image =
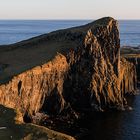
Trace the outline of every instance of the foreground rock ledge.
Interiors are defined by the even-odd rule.
[[[84,112],[84,110],[99,111],[104,111],[110,109],[123,109],[127,104],[125,97],[126,94],[134,94],[136,87],[136,70],[134,65],[123,58],[120,61],[120,41],[117,21],[110,17],[106,17],[83,26],[63,30],[57,31],[9,46],[2,47],[0,50],[2,63],[6,63],[6,68],[1,71],[1,81],[5,84],[1,84],[0,89],[0,104],[16,109],[22,113],[23,118],[29,117],[31,120],[35,116],[37,112],[44,112],[50,115],[57,115],[63,113],[69,105],[73,111]],[[6,52],[9,57],[9,63],[5,56]],[[6,82],[8,78],[10,81]]]
[[[5,106],[0,105],[0,139],[3,140],[11,140],[9,139],[18,140],[53,140],[76,140],[70,136],[57,132],[41,126],[39,126],[32,124],[27,124],[17,121],[21,117],[19,112],[14,111],[14,109],[3,107]]]

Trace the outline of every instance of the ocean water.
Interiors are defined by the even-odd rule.
[[[28,39],[32,37],[34,37],[43,34],[53,31],[61,29],[63,29],[71,27],[80,25],[85,24],[91,21],[83,20],[0,20],[0,45],[7,44],[9,44],[17,42]]]
[[[91,118],[87,118],[87,120],[84,120],[82,125],[80,126],[84,129],[88,129],[88,133],[84,136],[78,139],[81,140],[140,140],[140,95],[135,95],[137,96],[129,97],[128,100],[128,104],[134,109],[130,111],[124,111],[110,112],[98,114],[95,115]],[[140,93],[140,91],[137,92]]]
[[[140,44],[140,20],[121,20],[120,22],[119,20],[120,35],[121,42],[121,46],[139,46]]]
[[[84,129],[88,129],[88,133],[83,137],[79,139],[82,140],[140,140],[140,95],[136,95],[138,96],[132,97],[129,101],[129,105],[133,107],[133,111],[112,112],[101,114],[87,120],[84,120],[80,127]],[[0,23],[0,43],[1,45],[5,44],[9,44],[17,42],[36,36],[56,30],[71,27],[85,24],[91,21],[83,20],[77,20],[65,21],[51,20],[47,21],[29,20],[30,21],[23,20],[17,21],[19,20],[14,21],[10,20],[11,21],[5,20],[1,20]],[[121,42],[121,46],[125,45],[130,46],[136,46],[140,45],[140,21],[130,21],[122,20],[124,21],[119,21],[120,34]]]
[[[9,44],[21,41],[33,37],[46,33],[60,29],[68,28],[70,27],[82,25],[87,23],[91,21],[89,20],[0,20],[0,45]],[[121,20],[120,22],[119,20],[120,36],[121,42],[121,46],[136,46],[140,45],[140,20]]]

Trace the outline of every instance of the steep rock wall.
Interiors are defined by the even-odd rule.
[[[121,58],[121,73],[120,80],[121,84],[120,82],[121,86],[121,92],[124,94],[128,94],[129,92],[129,94],[133,93],[131,94],[135,93],[135,91],[137,87],[137,77],[136,66],[132,63],[128,61],[124,58]]]
[[[69,49],[69,51],[65,51],[61,54],[58,53],[53,60],[45,64],[34,68],[16,76],[8,83],[0,85],[0,103],[9,107],[15,108],[19,110],[24,116],[29,116],[31,117],[37,113],[35,112],[41,111],[45,112],[51,115],[55,115],[60,114],[69,104],[73,109],[80,110],[87,109],[101,111],[108,109],[113,108],[121,109],[127,104],[123,94],[127,93],[134,92],[136,83],[136,79],[135,66],[127,61],[120,61],[120,46],[119,33],[117,23],[114,19],[110,18],[104,18],[94,22],[86,25],[86,26],[75,29],[73,34],[80,34],[80,36],[73,39],[71,30],[70,33],[65,34],[67,39],[73,40],[77,39],[77,47]],[[59,36],[59,33],[54,34],[55,38]]]
[[[126,57],[127,60],[131,62],[136,66],[137,78],[137,79],[140,84],[140,57],[137,57],[137,55],[134,57]]]
[[[48,98],[50,105],[52,108],[46,107],[50,109],[51,109],[52,113],[59,113],[64,106],[65,100],[64,100],[62,95],[64,78],[67,73],[68,67],[68,65],[64,56],[60,54],[58,54],[53,60],[41,66],[36,67],[17,76],[16,76],[8,83],[0,86],[0,103],[6,106],[17,109],[25,115],[27,114],[30,116],[36,113],[41,108],[44,103],[45,98]],[[52,104],[54,105],[52,107],[51,104]]]

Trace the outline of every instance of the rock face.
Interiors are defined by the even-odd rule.
[[[36,113],[43,106],[44,102],[48,102],[48,106],[46,108],[50,108],[52,112],[57,113],[63,109],[65,101],[62,95],[64,78],[66,74],[68,69],[68,65],[66,59],[63,55],[58,54],[53,60],[41,66],[36,67],[31,70],[25,72],[15,77],[7,84],[1,85],[0,88],[0,103],[7,106],[18,109],[25,115],[32,115]]]
[[[61,113],[67,106],[71,106],[75,110],[81,110],[88,109],[94,111],[101,111],[106,110],[111,108],[122,109],[127,103],[124,96],[127,93],[134,93],[136,86],[136,70],[133,64],[128,62],[124,59],[120,60],[120,46],[119,33],[117,23],[117,21],[112,18],[107,17],[77,28],[73,28],[52,33],[46,40],[54,40],[54,38],[60,38],[59,42],[61,42],[62,35],[69,45],[70,42],[76,42],[76,46],[71,46],[67,49],[64,48],[61,52],[56,55],[53,59],[45,64],[26,71],[12,78],[12,80],[8,83],[0,85],[0,103],[9,107],[15,108],[19,110],[23,115],[23,117],[28,117],[32,118],[37,112],[41,111],[45,112],[50,115],[56,115]]]
[[[135,93],[135,91],[137,87],[137,75],[136,68],[134,64],[128,61],[124,58],[122,58],[121,61],[121,79],[120,77],[121,83],[121,92],[126,94],[129,93],[127,94],[133,93],[131,94]]]
[[[137,78],[138,82],[140,82],[140,57],[134,56],[136,57],[126,57],[127,60],[131,62],[136,66]]]
[[[135,47],[129,46],[127,47],[121,47],[121,56],[125,58],[127,59],[125,60],[129,60],[128,61],[133,63],[136,67],[137,77],[137,82],[139,87],[140,81],[140,47]]]

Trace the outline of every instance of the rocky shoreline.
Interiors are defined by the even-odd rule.
[[[57,31],[15,44],[7,46],[0,47],[0,64],[1,68],[0,77],[0,104],[17,110],[21,113],[20,121],[22,122],[39,124],[64,133],[75,136],[75,132],[81,135],[75,137],[76,139],[88,131],[80,129],[78,125],[74,127],[78,121],[88,115],[95,116],[92,114],[99,112],[106,112],[112,110],[124,110],[131,109],[127,103],[126,95],[135,95],[135,91],[137,88],[137,80],[139,84],[139,54],[133,53],[126,48],[120,48],[120,43],[118,25],[117,21],[110,17],[106,17],[83,26]],[[9,56],[9,61],[5,56],[5,55]]]

